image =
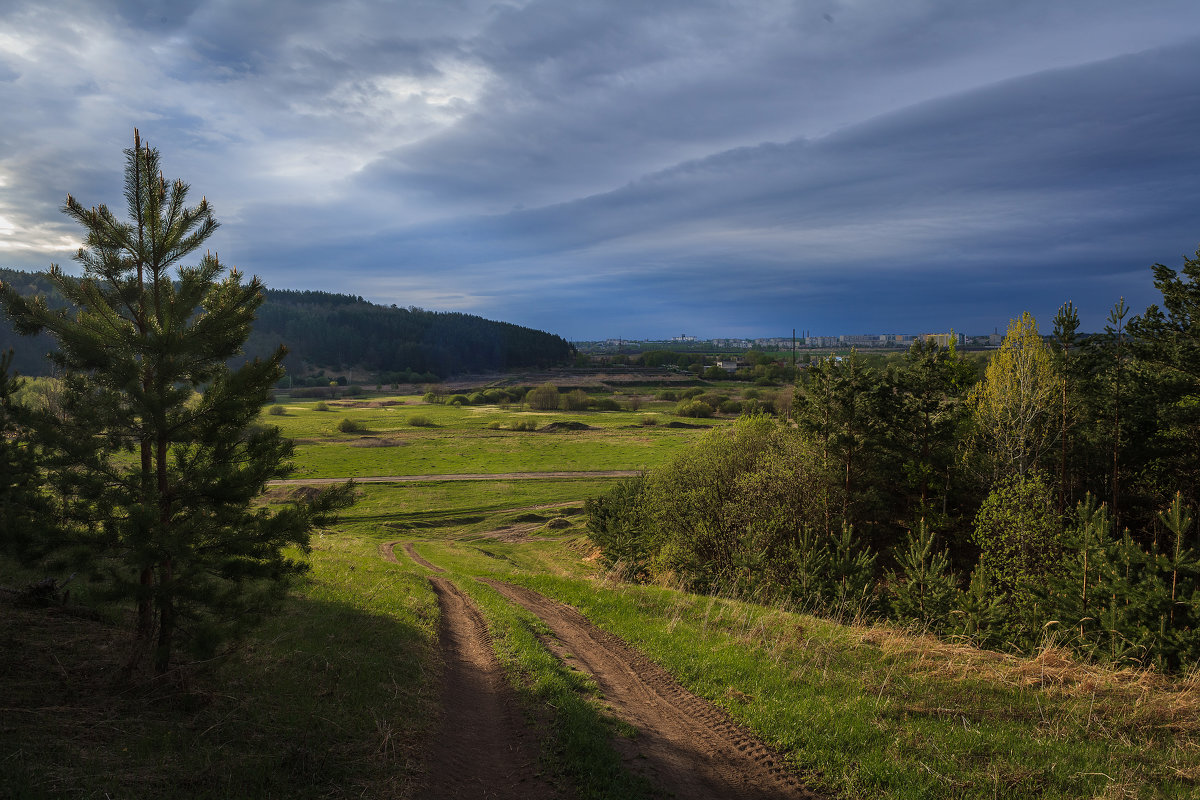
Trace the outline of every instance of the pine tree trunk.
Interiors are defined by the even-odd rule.
[[[158,642],[155,654],[154,666],[156,674],[162,675],[167,671],[170,661],[172,640],[175,626],[175,612],[172,596],[165,592],[160,596],[159,605],[159,621]],[[168,587],[173,578],[173,566],[171,558],[166,558],[160,565],[162,584]]]

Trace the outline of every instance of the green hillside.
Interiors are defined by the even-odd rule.
[[[574,349],[565,339],[545,332],[467,314],[377,305],[355,296],[316,291],[268,290],[246,349],[248,356],[264,355],[283,343],[289,348],[288,369],[293,375],[313,369],[338,371],[361,370],[370,373],[373,379],[389,383],[408,379],[423,380],[465,373],[548,366],[570,360]],[[52,348],[47,337],[22,337],[0,316],[0,351],[15,350],[14,368],[26,375],[47,374],[49,367],[44,355]],[[52,306],[63,304],[42,273],[0,269],[0,280],[26,295],[44,294]]]

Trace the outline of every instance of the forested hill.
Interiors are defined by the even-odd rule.
[[[432,374],[442,378],[457,374],[553,365],[571,359],[574,349],[565,339],[545,332],[467,314],[375,305],[355,296],[316,291],[268,290],[245,351],[250,355],[263,355],[282,342],[289,348],[288,367],[291,374],[314,368],[330,371],[365,370],[375,379],[393,382],[400,373]],[[47,337],[18,337],[7,320],[0,316],[0,351],[15,350],[14,368],[26,375],[46,374],[48,367],[44,355],[52,346]],[[52,305],[63,303],[43,273],[0,269],[0,280],[24,294],[45,294]]]

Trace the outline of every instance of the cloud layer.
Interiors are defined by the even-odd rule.
[[[988,2],[852,0],[566,4],[557,1],[249,4],[226,1],[81,3],[49,8],[34,2],[0,5],[0,102],[9,111],[0,132],[0,265],[31,268],[67,261],[80,236],[56,210],[68,191],[87,203],[119,203],[121,156],[135,126],[163,152],[165,168],[213,201],[223,225],[213,242],[225,258],[277,286],[351,292],[385,303],[467,311],[577,337],[784,335],[794,327],[820,333],[956,330],[987,332],[1028,308],[1045,321],[1068,298],[1084,309],[1084,327],[1095,327],[1122,294],[1136,308],[1154,300],[1148,264],[1176,264],[1200,242],[1196,176],[1200,170],[1200,7],[1190,2]]]

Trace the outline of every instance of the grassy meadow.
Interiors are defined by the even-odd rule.
[[[590,620],[648,654],[691,690],[711,700],[778,749],[813,788],[844,798],[1182,798],[1200,795],[1200,674],[1167,679],[1149,672],[1116,671],[1074,662],[1051,642],[1033,659],[997,654],[887,626],[834,622],[803,613],[657,587],[615,583],[604,574],[585,535],[583,502],[609,485],[604,478],[363,483],[358,503],[313,540],[312,573],[291,591],[280,611],[219,658],[193,666],[170,682],[129,688],[119,677],[124,630],[118,609],[97,624],[61,610],[5,609],[0,617],[0,685],[5,685],[0,721],[0,797],[411,797],[423,779],[419,747],[436,722],[437,605],[422,569],[396,548],[394,564],[383,557],[387,543],[408,541],[478,603],[492,631],[495,650],[519,696],[548,729],[543,767],[583,798],[651,797],[646,784],[623,770],[610,740],[637,733],[608,716],[591,680],[558,661],[540,642],[545,626],[477,579],[494,578],[521,584],[575,606]],[[279,401],[286,413],[263,416],[301,442],[296,455],[297,478],[638,469],[660,464],[704,431],[668,427],[670,402],[628,411],[538,414],[543,423],[580,421],[592,430],[543,432],[505,430],[533,413],[515,408],[428,405],[412,397],[384,397],[316,411],[314,402]],[[275,487],[266,502],[286,502],[294,487]],[[345,417],[366,428],[350,435],[336,429]],[[11,586],[26,577],[5,568],[0,583]],[[412,426],[406,421],[419,414],[432,425]]]
[[[654,400],[638,411],[534,411],[494,406],[460,406],[421,402],[420,397],[398,396],[369,400],[330,401],[323,404],[328,410],[317,410],[318,402],[279,400],[284,413],[263,418],[297,441],[296,478],[307,478],[563,471],[636,470],[651,468],[669,458],[703,430],[666,427],[675,418],[669,414],[675,403]],[[513,430],[514,425],[533,425],[541,429],[555,423],[574,423],[588,426],[589,430]],[[362,428],[352,433],[340,432],[339,425],[345,419]],[[706,420],[703,425],[721,424],[720,420]]]

